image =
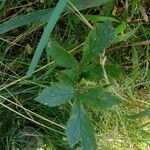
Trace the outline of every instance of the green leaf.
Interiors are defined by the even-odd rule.
[[[115,28],[115,33],[118,34],[123,32],[127,27],[127,23],[125,22],[123,22],[123,23],[119,25],[119,26]]]
[[[35,98],[35,101],[39,102],[44,105],[46,105],[50,107],[51,107],[55,106],[60,105],[68,101],[73,98],[75,94],[75,90],[72,86],[62,83],[57,83],[53,85],[52,86],[47,88],[42,91],[43,92],[39,94],[38,97]]]
[[[116,36],[114,32],[114,30],[112,26],[111,22],[105,22],[102,24],[98,24],[95,28],[91,30],[85,42],[85,45],[83,51],[83,58],[82,60],[84,64],[87,64],[93,59],[101,52],[103,52],[103,50],[111,46],[112,43],[116,40]]]
[[[109,78],[117,79],[118,78],[120,74],[124,73],[124,71],[122,67],[120,65],[116,64],[106,64],[106,71]]]
[[[29,69],[27,73],[27,77],[31,77],[35,69],[40,58],[42,54],[43,50],[47,43],[52,31],[64,8],[66,6],[67,0],[59,0],[58,4],[57,5],[53,11],[53,12],[50,18],[49,19],[47,26],[45,28],[41,38],[39,42],[36,50],[31,63]]]
[[[136,119],[141,118],[146,116],[150,116],[150,108],[147,109],[135,115],[131,116],[129,116],[129,118],[134,119]]]
[[[137,30],[139,26],[136,27],[136,28],[131,31],[124,34],[123,35],[119,35],[117,38],[115,43],[118,43],[122,41],[125,41],[134,35]]]
[[[84,70],[83,75],[83,77],[90,80],[101,80],[99,79],[103,78],[103,72],[102,68],[100,64],[89,64],[91,65],[87,65],[84,69],[83,72]]]
[[[67,70],[60,71],[56,76],[57,79],[61,82],[62,82],[73,85],[73,87],[76,83],[77,79],[77,73],[76,69],[65,69]]]
[[[121,101],[115,96],[108,92],[104,91],[105,90],[100,87],[96,87],[96,88],[89,89],[88,91],[79,95],[79,99],[83,101],[86,104],[92,107],[100,110],[102,109],[106,109],[111,107],[115,105],[118,105]]]
[[[59,44],[55,42],[51,42],[50,45],[50,54],[55,63],[59,65],[60,66],[68,68],[72,68],[77,66],[78,64],[77,60],[70,54],[66,51],[59,45],[57,45]]]
[[[82,149],[85,150],[95,150],[96,146],[95,136],[94,135],[94,131],[91,124],[89,119],[86,114],[83,105],[81,103],[77,101],[73,106],[72,108],[72,112],[67,124],[67,128],[66,132],[69,145],[72,147],[79,142],[81,142]]]
[[[103,22],[108,21],[115,22],[119,22],[119,20],[118,20],[113,17],[104,16],[96,15],[84,15],[84,16],[88,21],[99,22],[99,21]]]

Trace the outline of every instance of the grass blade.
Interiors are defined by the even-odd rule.
[[[68,0],[59,0],[59,1],[50,18],[46,27],[45,28],[39,43],[36,50],[33,58],[28,71],[27,73],[27,77],[31,77],[35,69],[40,58],[42,54],[43,50],[47,43],[50,35],[56,23],[59,18],[59,17],[63,10],[66,5],[67,1]]]
[[[20,16],[15,17],[10,19],[11,20],[5,21],[6,22],[0,24],[0,34],[2,34],[14,29],[20,27],[24,25],[27,25],[28,23],[37,22],[38,20],[38,26],[40,26],[47,22],[51,16],[53,9],[54,8],[49,8],[51,9],[45,9],[34,12],[32,12],[28,14]],[[81,2],[77,0],[74,0],[73,3],[78,10],[83,10],[87,8],[99,6],[108,2],[112,0],[105,0],[103,1],[101,0],[94,3],[89,1],[89,2],[84,3],[83,0]],[[63,10],[66,11],[70,10],[67,7]]]
[[[1,24],[0,25],[0,34],[2,34],[14,29],[30,23],[39,21],[42,24],[48,20],[51,15],[53,9],[43,9],[45,10],[41,10],[27,14],[28,15],[18,16],[13,18]]]

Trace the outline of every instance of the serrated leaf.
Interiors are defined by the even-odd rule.
[[[57,83],[53,85],[52,86],[45,89],[38,95],[39,96],[35,98],[35,102],[36,101],[44,105],[46,105],[50,107],[54,107],[55,106],[60,105],[68,101],[74,97],[75,93],[75,89],[71,86],[64,83]]]
[[[92,107],[100,110],[109,108],[120,103],[122,101],[118,100],[120,99],[110,93],[105,91],[101,87],[97,87],[95,88],[89,89],[88,91],[79,95],[79,99],[83,101],[86,104]]]
[[[50,45],[50,54],[55,63],[59,65],[60,66],[68,68],[76,67],[78,64],[77,60],[70,54],[62,48],[59,44],[55,42],[51,42]]]
[[[114,30],[112,26],[111,22],[110,22],[107,21],[102,24],[97,24],[95,28],[91,30],[85,42],[85,45],[83,51],[83,58],[82,60],[84,64],[87,64],[93,59],[101,52],[103,52],[103,50],[111,46],[111,45],[115,40],[116,42],[116,36],[114,32]]]
[[[66,131],[68,142],[70,145],[72,147],[79,142],[81,142],[82,149],[85,150],[95,150],[96,146],[95,136],[94,135],[94,131],[92,127],[89,119],[86,114],[83,106],[80,102],[76,102],[73,106],[72,108],[72,112],[69,120],[67,124],[67,129]]]

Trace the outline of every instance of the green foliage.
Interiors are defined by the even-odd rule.
[[[42,91],[42,93],[40,93],[38,97],[36,97],[35,101],[40,102],[40,103],[48,106],[51,107],[63,104],[64,102],[68,101],[73,98],[74,94],[75,96],[75,91],[73,87],[69,85],[67,85],[64,83],[57,83],[55,84],[50,87],[49,87]]]
[[[94,150],[96,147],[96,143],[94,135],[94,131],[91,125],[90,121],[85,112],[83,105],[78,101],[76,101],[74,105],[73,103],[71,115],[68,121],[67,125],[67,129],[66,131],[68,142],[70,145],[72,147],[79,142],[81,142],[82,148],[84,150]]]
[[[59,44],[55,42],[51,42],[50,45],[50,54],[55,63],[60,66],[68,68],[72,68],[77,66],[78,64],[77,60],[70,54],[66,51],[59,45],[57,45]]]
[[[113,17],[104,16],[94,15],[84,15],[84,16],[88,21],[99,22],[111,21],[112,22],[120,22],[118,20]]]
[[[83,60],[82,60],[84,64],[88,64],[91,60],[95,59],[95,58],[98,54],[103,52],[103,50],[111,46],[111,44],[115,41],[116,37],[116,36],[113,29],[111,22],[105,22],[102,24],[97,24],[95,28],[92,30],[90,32],[85,42],[85,45],[83,51]]]
[[[10,20],[3,22],[5,23],[0,24],[0,34],[2,34],[9,31],[22,26],[25,25],[26,25],[33,22],[38,22],[38,26],[40,26],[47,22],[51,16],[54,9],[42,9],[44,10],[35,11],[37,12],[32,12],[28,14],[20,16],[16,16],[16,17],[10,19]],[[74,5],[76,6],[78,10],[82,10],[93,7],[101,5],[106,3],[110,1],[112,0],[92,0],[93,2],[91,3],[90,1],[86,0],[79,1],[77,0],[72,0]],[[1,8],[4,4],[6,0],[3,0],[0,7]],[[64,11],[68,11],[68,8],[67,8],[65,9],[64,10]],[[60,9],[61,10],[63,6],[63,4]],[[65,2],[64,0],[63,2]],[[57,19],[56,17],[55,19]]]
[[[6,0],[0,0],[1,1],[0,4],[0,10],[1,10],[6,2]]]
[[[125,22],[121,23],[115,30],[115,33],[118,34],[123,32],[127,27],[127,23]]]
[[[25,25],[29,24],[33,22],[38,22],[38,24],[43,24],[43,22],[47,21],[51,15],[52,13],[52,9],[43,9],[45,10],[41,10],[34,12],[24,15],[15,17],[10,19],[11,20],[6,21],[1,24],[0,25],[0,34],[2,34],[14,29],[22,26]]]
[[[54,9],[52,14],[50,18],[49,19],[47,26],[45,28],[41,38],[39,42],[33,58],[28,71],[27,74],[28,77],[31,77],[35,69],[40,58],[42,54],[43,50],[45,47],[47,43],[52,31],[62,12],[67,3],[67,0],[59,0],[59,1],[55,9]]]
[[[44,89],[35,99],[36,102],[41,103],[43,108],[54,107],[59,106],[65,103],[69,102],[72,110],[67,125],[66,134],[69,145],[73,148],[76,146],[80,146],[84,150],[96,150],[96,142],[94,130],[91,122],[86,113],[85,104],[94,109],[109,111],[111,107],[118,105],[122,102],[114,93],[112,83],[108,81],[104,83],[107,78],[116,80],[123,71],[121,66],[104,61],[102,65],[101,58],[106,59],[104,51],[105,50],[118,42],[125,41],[133,35],[137,30],[137,28],[124,34],[127,29],[127,23],[113,17],[94,15],[83,15],[87,21],[92,21],[92,23],[98,22],[102,22],[104,23],[92,24],[94,28],[90,31],[80,52],[76,52],[77,55],[74,56],[58,43],[55,41],[48,41],[57,22],[63,12],[70,13],[69,7],[65,7],[70,4],[65,0],[59,0],[55,8],[47,9],[42,10],[30,13],[26,15],[14,17],[7,21],[0,24],[0,34],[4,33],[19,27],[25,25],[35,22],[37,27],[43,25],[48,21],[36,50],[28,71],[26,76],[30,77],[33,73],[36,67],[44,49],[47,43],[47,58],[49,63],[52,58],[54,66],[36,80],[30,81],[29,79],[24,82],[32,82],[36,85],[42,85],[38,81],[45,76],[49,78],[49,73],[54,74],[53,79],[45,83],[54,82],[51,86]],[[72,2],[78,10],[82,10],[98,6],[113,0],[72,0]],[[148,109],[130,118],[135,119],[150,115],[150,110]],[[132,49],[133,59],[133,64],[137,65],[140,61],[138,57],[138,53],[136,49]],[[147,76],[148,87],[150,90],[149,81],[149,73]],[[65,129],[60,124],[56,126]],[[68,118],[64,118],[63,125]],[[2,4],[6,2],[3,0]],[[91,83],[92,87],[89,87]],[[126,84],[125,86],[122,88],[126,88]],[[106,85],[104,89],[104,85]]]
[[[102,5],[103,4],[110,2],[112,0],[89,0],[91,1],[87,0],[72,0],[72,1],[79,10],[85,9],[93,7]]]
[[[100,110],[104,109],[109,108],[120,103],[121,101],[115,96],[114,96],[108,92],[104,91],[105,90],[100,87],[95,87],[97,88],[93,88],[86,91],[86,92],[79,95],[79,99],[80,99],[86,104],[92,107]]]
[[[104,75],[100,73],[104,71],[100,65],[101,64],[94,63],[90,65],[91,60],[95,59],[99,53],[102,53],[104,49],[108,48],[113,43],[116,38],[115,33],[114,35],[114,30],[110,22],[104,22],[103,24],[99,24],[92,30],[90,32],[86,40],[85,45],[83,49],[83,57],[79,62],[70,54],[63,49],[58,43],[54,42],[49,42],[50,55],[52,59],[57,65],[66,68],[59,72],[57,76],[59,81],[62,82],[51,86],[51,87],[45,89],[35,100],[43,104],[51,107],[59,105],[64,103],[72,99],[74,104],[73,103],[72,112],[70,118],[67,125],[67,138],[69,143],[71,147],[75,146],[77,143],[81,142],[81,147],[85,150],[94,150],[96,145],[93,129],[83,107],[82,102],[89,105],[91,107],[96,108],[100,110],[106,109],[118,104],[121,102],[117,97],[111,94],[100,87],[95,85],[95,87],[84,92],[84,88],[80,90],[79,85],[80,87],[80,82],[83,74],[90,74],[92,80],[96,80],[92,75],[99,79]],[[119,72],[117,69],[115,70],[115,66],[110,66],[109,69],[111,70],[110,68],[114,69],[112,73],[110,70],[110,75],[114,73],[115,75]]]

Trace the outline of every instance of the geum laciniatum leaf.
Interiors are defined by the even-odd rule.
[[[69,120],[68,120],[66,133],[67,135],[68,142],[71,147],[74,147],[77,143],[81,142],[81,146],[83,150],[95,150],[96,148],[96,142],[94,134],[94,131],[91,124],[89,119],[85,112],[83,105],[80,102],[76,101],[73,105],[71,115]]]
[[[100,110],[109,108],[120,103],[122,101],[117,97],[115,96],[110,93],[105,91],[104,89],[100,87],[98,87],[90,89],[84,93],[80,94],[78,98],[84,102],[86,104],[92,107]]]
[[[75,93],[75,91],[73,87],[67,84],[63,83],[56,83],[50,87],[47,88],[42,91],[35,99],[35,101],[36,101],[44,105],[46,105],[50,107],[52,107],[60,105],[68,101],[74,97]]]
[[[50,54],[53,60],[57,65],[68,68],[72,68],[77,66],[78,64],[77,60],[69,53],[62,47],[56,42],[52,41],[54,42],[50,42],[49,46]]]
[[[117,37],[116,36],[115,32],[112,26],[111,22],[107,21],[102,24],[97,24],[95,28],[91,30],[85,42],[84,48],[83,51],[83,60],[82,58],[83,64],[88,64],[91,60],[95,59],[95,58],[98,54],[103,52],[103,50],[111,46],[111,44],[115,42]]]

